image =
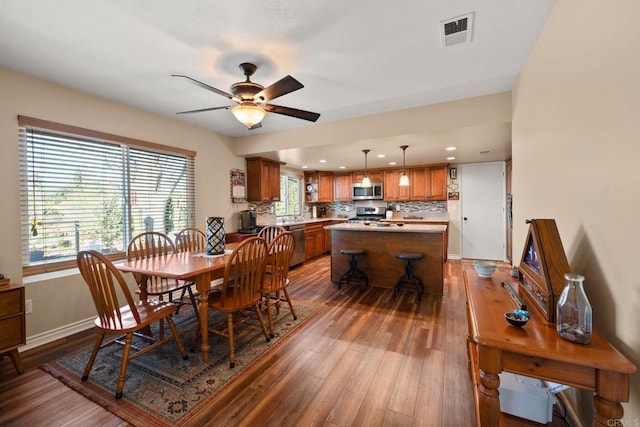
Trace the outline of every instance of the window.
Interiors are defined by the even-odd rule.
[[[19,127],[21,175],[22,261],[25,275],[73,267],[78,250],[94,249],[115,259],[124,257],[127,245],[132,236],[144,231],[176,232],[193,224],[195,210],[194,155],[168,151],[168,147],[34,119],[19,117]]]
[[[302,179],[295,177],[280,175],[280,201],[275,203],[275,208],[276,216],[294,216],[301,215],[301,193]]]

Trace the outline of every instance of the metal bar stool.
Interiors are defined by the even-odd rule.
[[[362,283],[361,279],[365,281],[365,286],[368,287],[368,278],[366,274],[357,267],[357,262],[356,255],[362,255],[366,253],[364,249],[342,249],[340,254],[352,256],[349,263],[349,270],[343,274],[338,283],[338,289],[342,288],[341,287],[342,283],[357,283],[361,290],[362,288]]]
[[[402,260],[406,260],[405,273],[396,283],[393,290],[393,296],[395,297],[396,293],[405,285],[410,285],[417,290],[419,299],[421,299],[423,291],[423,284],[419,277],[414,275],[412,261],[423,259],[423,254],[414,252],[403,252],[396,254],[396,258]]]

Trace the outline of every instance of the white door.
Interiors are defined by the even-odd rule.
[[[497,260],[505,260],[506,225],[505,220],[505,191],[504,162],[490,162],[492,163],[463,164],[459,166],[460,183],[462,252],[462,258]]]

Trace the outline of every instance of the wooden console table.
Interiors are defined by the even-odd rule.
[[[498,388],[500,384],[499,373],[505,371],[595,391],[594,398],[595,415],[593,426],[612,426],[612,420],[622,418],[623,414],[622,402],[629,401],[630,375],[636,371],[636,367],[615,349],[598,333],[594,332],[590,344],[584,345],[564,340],[557,334],[555,324],[547,322],[541,314],[532,310],[529,322],[522,328],[511,327],[504,318],[504,312],[513,311],[514,304],[500,283],[507,280],[517,291],[518,281],[510,276],[507,268],[499,268],[491,278],[480,278],[471,265],[465,265],[463,269],[467,301],[468,343],[479,426],[498,426],[500,418],[500,408]]]
[[[24,369],[17,348],[26,343],[25,312],[25,296],[24,287],[12,285],[2,285],[0,288],[0,360],[4,355],[9,355],[17,372],[22,375]]]

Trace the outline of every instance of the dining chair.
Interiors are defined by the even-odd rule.
[[[155,256],[169,255],[176,252],[176,248],[173,242],[169,236],[163,233],[151,231],[141,233],[133,237],[129,243],[127,249],[127,261],[151,258]],[[182,280],[164,279],[152,276],[148,278],[146,285],[146,294],[140,297],[145,300],[147,295],[156,296],[162,301],[165,294],[168,295],[168,300],[175,303],[179,308],[183,303],[181,298],[178,303],[173,301],[173,292],[186,290],[189,294],[190,301],[197,316],[198,314],[198,307],[192,289],[193,283]],[[138,274],[134,274],[135,279],[141,289],[143,288],[142,276]]]
[[[266,304],[270,336],[272,339],[275,335],[273,325],[273,316],[271,306],[272,300],[277,314],[279,314],[279,309],[283,294],[284,299],[288,304],[294,320],[297,320],[297,316],[287,289],[289,284],[288,274],[290,261],[295,248],[295,238],[291,232],[285,232],[278,235],[271,243],[268,248],[267,266],[262,280],[261,291],[262,297]]]
[[[82,382],[87,380],[98,352],[102,347],[106,333],[115,333],[124,334],[124,341],[118,338],[115,342],[123,345],[122,359],[118,376],[115,396],[116,400],[122,398],[128,362],[173,339],[185,361],[188,357],[185,348],[180,339],[175,325],[172,319],[176,307],[171,303],[158,300],[140,300],[135,303],[124,278],[108,258],[96,251],[91,250],[77,252],[77,264],[81,274],[88,286],[98,314],[95,323],[98,331],[98,335],[88,362],[83,373]],[[164,328],[160,328],[159,338],[143,334],[141,331],[150,329],[151,324],[166,321],[171,331],[171,335],[164,336]],[[141,349],[131,345],[134,334],[141,337],[152,344]],[[112,344],[114,341],[109,341],[105,346]],[[135,353],[130,354],[133,346]]]
[[[266,226],[260,230],[257,237],[264,238],[268,246],[276,236],[286,231],[284,227],[271,225],[270,226]]]
[[[219,312],[227,314],[227,327],[221,331],[214,328],[209,328],[209,332],[228,337],[230,367],[235,368],[234,314],[246,309],[253,307],[267,342],[271,340],[259,307],[261,295],[260,288],[267,256],[268,246],[263,238],[253,237],[242,241],[230,255],[225,267],[222,287],[210,293],[208,301],[209,307]],[[200,325],[198,324],[192,347],[194,347],[200,334]]]
[[[198,228],[194,227],[189,227],[180,231],[176,234],[175,241],[176,250],[179,252],[196,251],[202,252],[206,250],[206,236],[204,232]]]

